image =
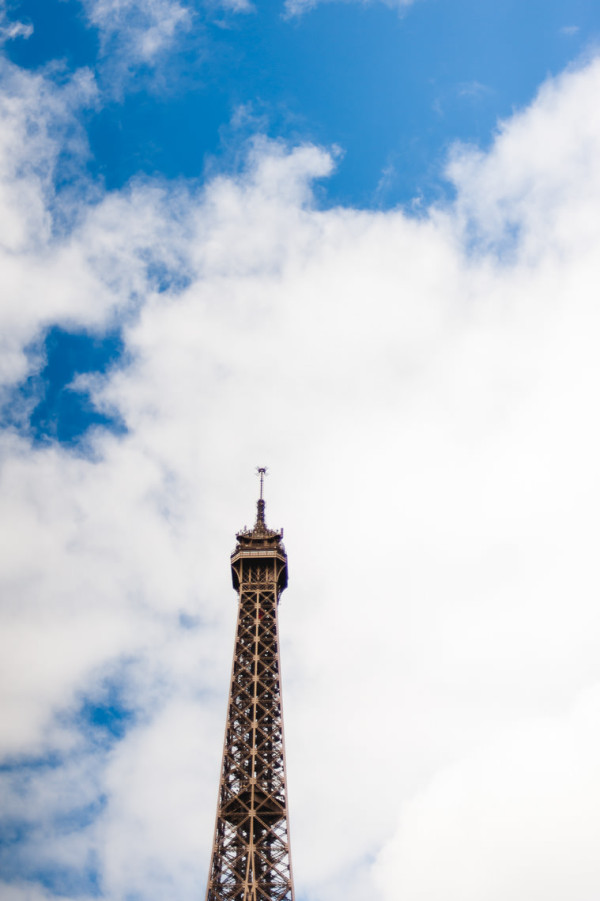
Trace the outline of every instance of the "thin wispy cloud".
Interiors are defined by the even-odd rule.
[[[178,34],[190,28],[192,23],[191,9],[189,5],[178,0],[147,0],[143,3],[138,0],[81,0],[91,24],[99,30],[105,54],[115,43],[121,44],[122,52],[129,54],[131,63],[152,63],[160,55],[171,47]]]
[[[33,34],[33,25],[28,22],[22,22],[9,17],[9,10],[7,6],[6,0],[0,0],[0,47],[8,41],[19,39],[27,39]]]
[[[478,98],[487,94],[491,91],[490,87],[476,80],[472,81],[464,82],[458,85],[457,91],[460,97],[465,97]]]
[[[33,32],[33,25],[20,22],[13,22],[2,24],[7,20],[0,18],[0,43],[13,40],[19,38],[27,39]]]
[[[401,12],[413,4],[416,0],[285,0],[284,7],[286,14],[291,17],[301,16],[321,3],[325,2],[329,3],[334,2],[357,2],[363,5],[367,5],[377,2],[381,2],[390,8]]]
[[[210,59],[213,48],[207,36],[206,21],[217,23],[225,17],[251,12],[254,8],[249,0],[157,0],[81,0],[88,26],[94,30],[99,39],[98,78],[104,95],[123,101],[129,92],[149,89],[158,94],[175,91],[185,64],[182,60],[189,53],[200,59]]]

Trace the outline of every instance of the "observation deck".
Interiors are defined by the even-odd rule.
[[[259,565],[264,561],[265,565],[265,572],[269,573],[268,581],[277,582],[278,595],[284,590],[288,583],[287,555],[282,541],[283,535],[283,530],[272,530],[267,527],[265,521],[265,502],[262,498],[257,501],[257,519],[253,529],[244,529],[236,534],[236,546],[231,556],[232,578],[234,590],[239,591],[240,585],[253,580],[250,575],[255,569],[255,565]],[[267,566],[272,560],[273,566]]]

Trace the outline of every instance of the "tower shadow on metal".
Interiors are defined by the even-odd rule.
[[[238,593],[239,605],[215,831],[206,897],[206,901],[295,901],[290,854],[278,632],[278,602],[288,580],[287,557],[282,541],[283,530],[273,531],[266,527],[263,483],[267,468],[259,467],[260,497],[257,504],[257,518],[254,527],[237,533],[237,543],[231,559],[233,585]]]

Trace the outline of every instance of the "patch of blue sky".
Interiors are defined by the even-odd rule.
[[[53,750],[41,755],[28,756],[26,755],[20,755],[13,757],[5,757],[0,762],[0,777],[4,774],[19,773],[26,779],[28,773],[33,773],[43,770],[49,770],[56,769],[63,765],[64,759],[63,755]]]
[[[164,293],[168,291],[173,293],[177,293],[182,291],[190,285],[191,281],[191,276],[186,270],[186,264],[182,259],[180,268],[175,267],[155,258],[149,258],[146,268],[146,275],[148,282],[157,293]]]
[[[18,66],[31,69],[51,64],[63,69],[74,70],[87,65],[93,65],[99,51],[99,39],[96,31],[87,26],[80,3],[75,0],[19,0],[10,4],[10,17],[33,27],[33,33],[25,40],[16,40],[8,44],[5,51]]]
[[[61,896],[100,895],[99,873],[95,854],[91,851],[79,867],[63,865],[39,856],[39,848],[48,834],[58,838],[78,833],[92,826],[105,809],[107,798],[101,794],[91,798],[88,789],[86,798],[70,804],[69,799],[73,793],[69,784],[68,765],[73,759],[62,757],[59,766],[53,766],[57,778],[62,781],[63,804],[56,809],[39,810],[39,787],[44,784],[44,776],[47,766],[42,758],[34,767],[30,761],[3,774],[4,811],[0,815],[0,872],[3,883],[22,883],[25,878],[29,884],[37,883],[50,893]],[[10,800],[18,798],[23,814],[17,818],[9,810],[14,807]]]
[[[82,693],[76,705],[57,714],[57,719],[62,728],[78,735],[79,739],[72,751],[62,753],[56,750],[50,750],[46,753],[34,756],[18,755],[0,761],[0,777],[12,778],[12,788],[23,795],[31,783],[49,771],[57,771],[78,758],[83,759],[86,755],[108,749],[117,742],[123,739],[129,729],[137,724],[137,713],[125,699],[130,661],[123,661],[114,675],[105,679],[92,690]]]
[[[492,237],[489,231],[483,231],[478,223],[471,220],[467,222],[461,235],[463,249],[466,255],[472,258],[493,256],[498,262],[506,266],[515,264],[519,253],[522,247],[523,229],[521,222],[507,220],[503,222],[502,229],[495,230]]]
[[[105,679],[98,688],[82,696],[77,706],[58,715],[60,725],[78,739],[69,751],[51,753],[37,757],[16,757],[0,766],[1,792],[5,802],[0,813],[0,871],[3,882],[37,884],[50,894],[69,897],[101,895],[99,868],[93,851],[79,866],[62,865],[39,854],[39,848],[47,834],[57,838],[79,833],[92,827],[106,808],[107,798],[94,783],[80,778],[92,766],[101,769],[112,747],[123,739],[128,728],[135,723],[135,714],[124,701],[124,691],[129,663],[124,662],[113,677]],[[47,787],[50,772],[51,783],[61,802],[40,808],[40,787]]]
[[[428,202],[447,195],[444,166],[448,146],[457,139],[487,146],[499,120],[530,101],[540,83],[578,57],[600,35],[600,7],[591,0],[510,0],[498,5],[471,0],[422,0],[400,12],[382,3],[321,3],[298,18],[285,18],[280,0],[265,0],[249,14],[226,13],[197,2],[189,4],[195,10],[194,29],[179,36],[154,83],[135,78],[120,100],[109,99],[88,119],[93,173],[102,176],[108,188],[120,187],[136,174],[202,178],[207,160],[228,162],[227,145],[246,136],[229,127],[241,107],[255,114],[257,127],[271,135],[295,142],[307,140],[344,149],[336,172],[320,195],[324,203],[384,208],[408,203],[416,196]],[[14,41],[8,51],[17,62],[31,67],[61,57],[70,66],[86,64],[98,72],[101,62],[93,28],[86,27],[81,6],[76,0],[27,0],[20,8],[36,29],[28,41]]]
[[[102,700],[88,698],[83,703],[76,716],[74,726],[103,743],[112,743],[123,738],[130,727],[134,725],[136,719],[133,711],[123,704],[114,690],[109,693],[108,697]]]
[[[90,803],[63,810],[53,816],[47,823],[33,822],[24,818],[18,819],[8,817],[0,819],[0,866],[4,878],[10,875],[10,866],[6,859],[10,854],[14,854],[17,846],[23,847],[26,854],[26,843],[35,841],[35,832],[41,828],[49,828],[55,836],[73,833],[92,825],[105,808],[107,801],[106,796],[101,795]],[[20,871],[23,865],[14,859],[15,871]]]
[[[116,664],[113,672],[91,688],[80,695],[78,703],[75,708],[65,712],[61,717],[62,724],[69,729],[78,732],[85,744],[107,747],[124,738],[128,730],[137,723],[136,711],[126,700],[132,664],[132,660],[121,660]]]
[[[17,845],[22,845],[28,838],[31,834],[34,828],[32,823],[24,819],[8,818],[0,818],[0,864],[2,872],[5,872],[3,857],[8,849]]]
[[[55,833],[65,834],[78,831],[91,825],[103,811],[106,807],[107,799],[106,795],[100,795],[90,803],[63,811],[56,815],[52,819],[52,828]]]
[[[88,861],[81,867],[62,866],[48,862],[45,866],[39,868],[29,874],[28,882],[37,882],[49,893],[58,897],[100,897],[102,893],[98,865],[94,855],[89,855]]]
[[[87,391],[77,389],[72,385],[78,375],[89,373],[103,374],[123,360],[123,342],[118,332],[101,335],[69,332],[59,327],[51,327],[43,339],[41,353],[39,347],[31,350],[32,356],[41,356],[44,366],[14,389],[6,405],[2,420],[4,427],[11,426],[28,435],[35,445],[56,442],[76,448],[91,427],[107,429],[116,434],[124,434],[125,426],[120,417],[108,415],[95,407]]]
[[[192,631],[198,629],[202,624],[200,617],[191,615],[184,611],[179,612],[178,622],[180,627],[181,628],[186,631]]]

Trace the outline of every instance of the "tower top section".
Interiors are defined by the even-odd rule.
[[[255,525],[252,529],[245,528],[236,534],[238,546],[250,548],[278,544],[283,548],[280,541],[283,537],[283,529],[279,530],[272,530],[267,527],[265,519],[264,481],[267,474],[267,467],[257,467],[257,471],[260,481],[260,491],[259,498],[257,502],[257,513]]]
[[[257,473],[260,479],[260,491],[257,507],[256,521],[252,529],[245,528],[236,534],[236,546],[231,558],[233,584],[235,589],[239,589],[243,570],[241,565],[244,560],[255,562],[271,560],[277,560],[281,566],[277,566],[279,590],[283,590],[287,584],[287,557],[283,543],[283,529],[273,530],[267,527],[265,518],[264,479],[267,473],[267,467],[257,467]]]

